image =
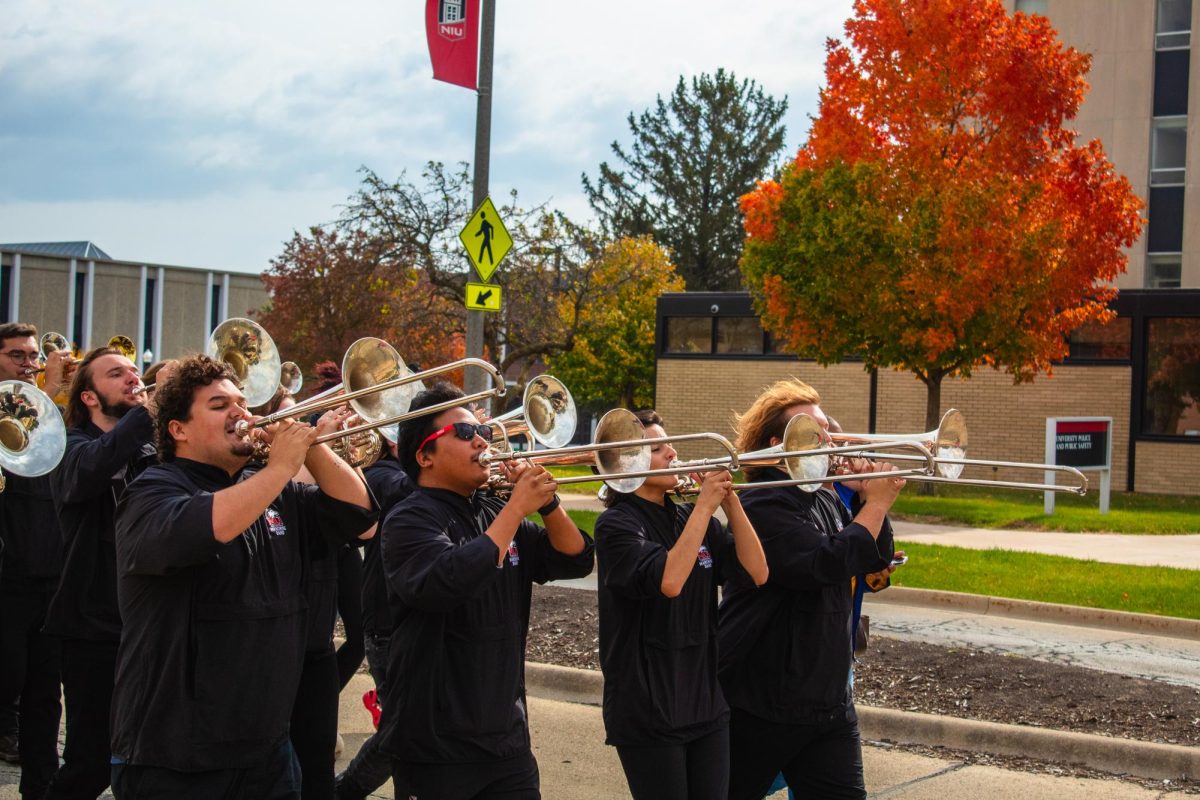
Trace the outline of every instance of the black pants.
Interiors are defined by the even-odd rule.
[[[344,772],[338,775],[336,781],[336,795],[339,800],[363,800],[393,776],[393,763],[391,757],[379,751],[380,735],[377,731],[366,740]],[[388,636],[367,636],[364,645],[369,668],[376,685],[377,698],[381,706],[385,704],[388,691],[387,671],[389,640]],[[395,783],[395,797],[407,796],[406,787],[401,783]]]
[[[790,788],[797,798],[821,798],[859,800],[866,798],[859,731],[857,719],[820,724],[803,725],[770,722],[735,708],[732,712],[730,724],[730,800],[759,800],[765,796],[778,774],[782,772]]]
[[[416,764],[396,762],[394,777],[400,783],[407,780],[414,795],[421,800],[540,800],[540,779],[536,758],[530,753],[493,763],[447,764]]]
[[[301,796],[306,800],[330,800],[334,795],[334,751],[337,732],[338,698],[339,692],[336,656],[331,647],[326,651],[306,654],[290,722],[290,735],[302,776]]]
[[[183,772],[157,767],[126,764],[113,765],[111,779],[114,797],[118,800],[298,800],[300,783],[299,770],[291,744],[285,740],[262,764],[250,768],[219,770],[207,772]]]
[[[41,798],[58,767],[58,735],[61,712],[60,697],[60,645],[58,639],[42,632],[46,611],[52,592],[47,591],[7,592],[0,594],[0,698],[13,699],[19,696],[19,721],[18,744],[21,760],[20,792],[24,798]]]
[[[634,800],[723,800],[727,797],[729,780],[729,729],[723,727],[699,739],[684,744],[653,746],[620,746],[616,748]]]
[[[111,775],[109,726],[117,650],[117,642],[94,642],[68,639],[62,641],[62,680],[66,711],[66,738],[62,765],[55,775],[44,800],[79,800],[83,798],[97,798],[109,785]]]
[[[362,602],[363,570],[362,557],[358,547],[343,547],[338,558],[337,597],[337,609],[343,623],[346,641],[337,650],[337,665],[339,689],[344,688],[362,664],[364,656],[364,631]]]

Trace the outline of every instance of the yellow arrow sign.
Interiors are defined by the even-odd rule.
[[[460,232],[459,237],[471,261],[482,280],[487,281],[495,271],[500,262],[511,248],[512,240],[490,198],[485,199]]]
[[[468,282],[466,286],[466,296],[465,305],[467,309],[497,312],[501,311],[502,291],[500,285]]]

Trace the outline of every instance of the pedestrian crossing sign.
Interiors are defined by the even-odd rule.
[[[499,312],[501,308],[502,291],[500,285],[492,284],[467,282],[466,287],[466,298],[465,302],[466,308],[473,310]]]
[[[489,196],[481,203],[460,232],[459,237],[476,271],[484,282],[488,281],[501,261],[512,247],[512,241]]]

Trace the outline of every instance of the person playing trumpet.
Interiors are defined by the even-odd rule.
[[[586,576],[593,568],[593,545],[559,505],[554,478],[541,466],[508,466],[506,475],[514,487],[507,501],[478,491],[490,474],[479,458],[488,448],[493,430],[461,406],[402,422],[397,445],[401,466],[418,488],[390,512],[382,524],[382,556],[394,626],[390,641],[387,694],[380,723],[381,749],[396,760],[393,774],[397,797],[405,786],[418,797],[445,800],[493,797],[527,800],[540,797],[538,766],[531,750],[524,686],[524,660],[533,582]],[[438,383],[414,397],[410,412],[464,397],[462,392],[448,383]],[[545,528],[525,519],[537,511]]]
[[[765,795],[780,772],[800,797],[865,798],[860,739],[849,676],[852,658],[852,611],[851,578],[887,569],[895,551],[887,513],[906,481],[899,477],[851,482],[857,495],[851,512],[829,488],[803,493],[791,486],[743,491],[742,503],[761,540],[772,572],[766,586],[756,589],[736,574],[726,587],[720,611],[720,680],[730,707],[730,799],[757,800]],[[795,379],[772,384],[738,419],[738,452],[756,451],[780,443],[789,420],[804,413],[826,428],[828,424],[815,389]],[[784,480],[789,476],[777,468],[756,466],[745,469],[750,482]],[[868,465],[868,472],[891,472],[889,464]]]
[[[183,359],[174,375],[157,389],[156,441],[162,463],[146,470],[125,490],[116,514],[118,596],[123,628],[118,654],[112,716],[112,786],[118,800],[159,797],[298,798],[299,773],[287,730],[299,678],[307,630],[303,578],[316,538],[347,542],[373,535],[378,510],[360,476],[315,439],[340,421],[337,411],[324,416],[316,428],[287,419],[261,432],[272,444],[267,464],[249,476],[242,472],[255,448],[248,435],[239,433],[238,423],[253,421],[231,368],[204,355]],[[317,483],[303,486],[292,480],[303,464]]]
[[[634,800],[725,800],[729,778],[728,725],[729,711],[717,679],[717,588],[736,571],[748,585],[759,586],[768,580],[768,566],[760,543],[732,487],[730,472],[721,468],[695,476],[701,487],[695,503],[676,503],[669,497],[679,475],[650,476],[632,493],[609,492],[596,525],[600,653],[605,682],[603,706],[607,743],[616,746]],[[677,457],[670,443],[651,444],[650,470],[668,468]],[[651,438],[666,437],[662,420],[654,410],[635,414]],[[730,521],[728,530],[713,517],[719,507]]]

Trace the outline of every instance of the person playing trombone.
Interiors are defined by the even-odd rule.
[[[771,571],[767,585],[755,591],[749,582],[734,575],[726,588],[720,611],[720,680],[730,707],[730,799],[757,800],[765,795],[780,771],[797,795],[830,798],[865,798],[860,738],[850,681],[852,596],[849,588],[852,577],[887,569],[894,552],[891,528],[886,515],[905,482],[901,477],[889,477],[851,482],[857,493],[852,514],[829,488],[806,492],[789,486],[747,489],[741,497],[746,513],[761,538]],[[815,389],[795,379],[772,384],[738,419],[738,452],[755,451],[780,443],[789,420],[805,413],[825,428],[828,424]],[[756,466],[745,469],[751,483],[788,479],[787,474],[773,467]],[[869,465],[864,472],[891,472],[890,464]]]
[[[600,650],[604,683],[603,714],[608,744],[615,745],[634,800],[725,800],[728,783],[728,708],[717,680],[717,589],[730,575],[739,571],[747,585],[762,585],[769,573],[762,547],[740,504],[727,469],[716,469],[695,476],[701,487],[695,503],[675,503],[669,496],[680,476],[670,475],[650,476],[632,493],[609,492],[596,525]],[[670,467],[677,455],[670,442],[650,445],[650,470]],[[635,413],[650,438],[666,437],[661,417],[651,409]],[[719,507],[729,519],[729,530],[713,517]]]
[[[555,480],[543,467],[524,464],[506,468],[514,489],[507,501],[477,490],[489,479],[489,469],[479,458],[487,451],[493,430],[460,405],[400,423],[397,452],[403,469],[418,488],[390,512],[381,526],[383,563],[394,627],[390,640],[388,686],[380,725],[381,749],[396,760],[393,774],[398,797],[406,785],[416,797],[446,800],[499,797],[522,800],[540,797],[538,766],[531,750],[524,686],[524,660],[533,582],[586,576],[593,568],[593,546],[557,502]],[[465,397],[456,387],[441,381],[412,399],[410,413]],[[537,511],[545,528],[525,519]]]

